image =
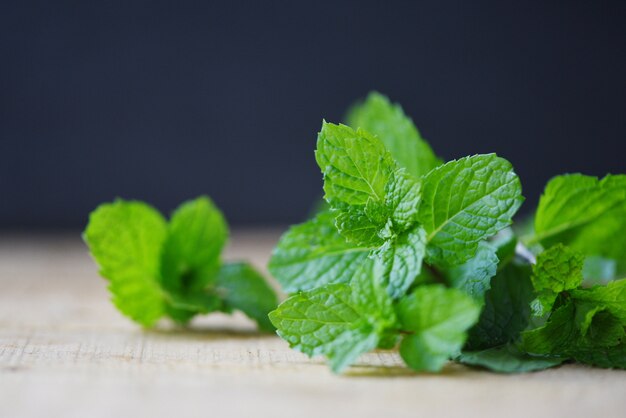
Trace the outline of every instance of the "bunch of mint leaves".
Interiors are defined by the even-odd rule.
[[[310,356],[325,355],[333,372],[342,372],[363,354],[376,349],[398,348],[403,361],[413,370],[439,372],[450,359],[504,373],[538,370],[573,361],[603,367],[626,368],[626,280],[617,278],[626,276],[626,175],[597,178],[576,174],[552,178],[541,198],[530,232],[519,238],[509,225],[523,201],[520,181],[509,162],[493,154],[475,155],[442,163],[401,108],[378,93],[371,93],[365,101],[350,109],[346,125],[323,122],[317,141],[316,160],[323,174],[326,206],[310,221],[294,226],[284,234],[273,252],[268,268],[290,296],[269,315],[279,334],[293,348]]]
[[[221,254],[228,237],[228,227],[222,214],[208,197],[201,197],[184,203],[173,213],[169,222],[154,208],[143,202],[119,200],[101,205],[92,213],[83,237],[100,269],[100,274],[108,280],[113,303],[122,313],[143,326],[150,327],[163,317],[167,317],[180,324],[187,324],[195,315],[219,311],[229,313],[237,309],[258,323],[259,328],[266,331],[274,331],[267,315],[278,303],[276,295],[260,273],[247,263],[222,263]]]

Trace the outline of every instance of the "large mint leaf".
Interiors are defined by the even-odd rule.
[[[397,314],[403,331],[407,332],[400,345],[400,354],[407,364],[416,371],[439,371],[449,358],[458,356],[467,336],[466,331],[477,321],[480,311],[480,305],[467,295],[456,289],[447,289],[439,285],[427,285],[419,287],[410,295],[400,300],[397,306]]]
[[[400,106],[392,103],[384,96],[376,92],[371,92],[363,103],[358,104],[351,109],[347,118],[347,124],[355,128],[362,128],[378,136],[397,162],[407,169],[409,173],[417,178],[427,173],[441,163],[428,144],[421,136],[410,118],[406,116]]]
[[[363,130],[354,131],[345,125],[334,125],[325,122],[319,135],[316,153],[317,161],[324,175],[324,183],[325,197],[335,211],[338,231],[352,243],[362,246],[380,246],[386,241],[410,228],[417,222],[420,192],[420,185],[418,180],[408,174],[405,169],[398,169],[396,163],[379,139]]]
[[[478,322],[469,332],[469,338],[466,346],[466,350],[481,350],[506,344],[517,339],[521,331],[525,329],[529,322],[530,314],[530,303],[534,296],[531,280],[531,267],[528,265],[511,262],[502,267],[492,279],[490,289],[484,294],[484,306]]]
[[[324,184],[325,198],[333,207],[358,206],[365,205],[371,200],[382,204],[385,199],[385,188],[393,173],[396,168],[395,162],[381,141],[377,138],[363,130],[355,131],[346,125],[338,125],[324,122],[317,141],[316,160],[324,175]]]
[[[277,329],[279,336],[287,341],[291,347],[311,356],[325,354],[327,348],[339,335],[358,327],[361,317],[351,301],[351,290],[348,284],[331,284],[310,291],[298,293],[290,297],[280,304],[276,310],[270,312],[269,319]]]
[[[390,299],[377,282],[382,266],[369,259],[355,275],[351,285],[339,284],[328,285],[311,291],[298,293],[285,300],[278,308],[270,313],[269,317],[279,335],[289,343],[291,347],[311,356],[322,355],[327,357],[334,372],[340,372],[350,365],[362,354],[375,348],[388,327],[395,323]]]
[[[160,259],[162,247],[167,235],[167,224],[159,212],[142,202],[117,200],[113,203],[100,205],[91,215],[84,236],[92,255],[100,268],[100,274],[109,280],[109,286],[114,304],[121,312],[135,321],[145,326],[152,326],[165,312],[165,296],[160,286]]]
[[[583,279],[583,273],[584,257],[580,254],[560,244],[558,244],[543,252],[537,257],[537,262],[533,267],[532,282],[534,288],[538,294],[537,299],[531,303],[535,314],[540,316],[550,311],[557,297],[561,292],[574,289],[580,286]]]
[[[268,313],[277,307],[278,301],[275,293],[272,288],[268,285],[263,276],[247,263],[228,263],[222,266],[217,276],[216,285],[216,291],[222,299],[225,311],[235,310],[239,310],[255,321],[256,321],[260,329],[267,331],[272,331],[273,327],[268,318]]]
[[[520,182],[510,163],[494,154],[487,154],[468,157],[449,162],[434,169],[424,179],[422,187],[422,201],[420,207],[419,216],[427,232],[427,253],[429,262],[439,265],[460,265],[474,256],[481,240],[493,235],[511,223],[511,218],[523,201]]]
[[[220,254],[226,242],[228,234],[228,228],[221,212],[208,197],[204,196],[184,203],[173,213],[169,224],[168,236],[165,242],[162,259],[162,267],[163,279],[165,288],[172,292],[184,294],[202,290],[210,283],[214,281],[220,262]]]
[[[334,215],[329,212],[322,212],[313,219],[305,223],[292,227],[280,240],[273,252],[269,264],[269,270],[281,285],[284,291],[290,293],[302,290],[309,290],[333,283],[349,283],[356,270],[367,257],[371,249],[366,247],[359,247],[347,242],[345,238],[339,234],[334,224],[335,220]]]
[[[623,271],[626,265],[626,236],[623,232],[626,228],[626,175],[608,175],[601,180],[597,178],[580,174],[570,174],[556,177],[549,182],[540,200],[535,219],[535,236],[531,238],[531,242],[538,242],[546,246],[562,243],[585,254],[613,258],[619,261]]]

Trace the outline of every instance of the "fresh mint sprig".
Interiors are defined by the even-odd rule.
[[[439,371],[448,359],[505,373],[539,370],[572,360],[604,367],[626,368],[626,349],[622,340],[626,323],[626,280],[614,280],[616,275],[626,274],[626,176],[608,176],[602,180],[580,175],[559,176],[551,181],[540,201],[532,233],[519,239],[508,226],[523,200],[520,181],[509,162],[493,154],[470,156],[442,164],[402,109],[375,92],[349,112],[348,126],[323,122],[317,141],[316,159],[324,177],[324,191],[328,207],[308,222],[292,227],[281,239],[270,258],[269,269],[291,296],[269,315],[279,334],[293,347],[311,356],[325,355],[336,373],[355,363],[359,355],[377,348],[397,348],[408,366],[418,371]],[[586,288],[584,283],[602,283],[606,285]]]
[[[155,209],[143,202],[118,199],[112,203],[101,204],[90,216],[89,223],[84,233],[84,238],[94,259],[100,267],[100,274],[108,280],[113,303],[122,313],[143,326],[150,327],[163,317],[167,317],[184,325],[196,315],[219,311],[228,312],[239,310],[257,322],[259,328],[270,332],[273,328],[266,314],[277,306],[277,297],[260,273],[247,263],[222,263],[221,254],[228,237],[228,227],[222,214],[208,197],[201,197],[182,204],[173,214],[169,222]]]

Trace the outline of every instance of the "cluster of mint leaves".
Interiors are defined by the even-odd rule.
[[[261,330],[274,331],[267,315],[278,303],[275,293],[262,276],[250,264],[241,262],[231,263],[222,263],[221,254],[228,237],[228,227],[222,214],[208,197],[201,197],[184,203],[173,213],[169,222],[154,208],[143,202],[119,200],[101,205],[91,213],[84,237],[92,255],[100,268],[100,274],[108,280],[113,303],[122,313],[143,326],[150,327],[163,317],[167,317],[180,324],[186,324],[196,315],[219,311],[228,313],[239,310],[255,321]]]
[[[417,371],[439,371],[450,360],[503,372],[521,372],[544,369],[570,360],[602,367],[626,368],[626,280],[617,278],[626,276],[626,175],[597,178],[577,174],[559,176],[551,180],[541,198],[531,232],[520,238],[510,225],[523,200],[520,181],[509,162],[493,154],[475,155],[442,163],[400,107],[378,93],[373,93],[350,110],[346,125],[323,122],[317,141],[316,160],[323,174],[326,208],[306,223],[294,226],[284,234],[272,254],[268,268],[290,296],[269,315],[279,334],[293,348],[310,356],[325,355],[333,372],[341,372],[356,361],[360,355],[376,349],[397,348],[407,365]]]

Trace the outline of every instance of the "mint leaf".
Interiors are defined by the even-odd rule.
[[[484,241],[479,243],[476,254],[463,264],[449,269],[445,272],[445,277],[452,287],[456,288],[463,291],[481,303],[483,302],[485,292],[490,288],[491,279],[496,273],[499,261],[496,252],[496,248]]]
[[[277,307],[278,301],[273,289],[266,282],[263,276],[247,263],[229,263],[222,266],[217,276],[216,283],[216,291],[221,297],[223,301],[225,311],[238,310],[242,312],[255,321],[256,321],[260,329],[267,331],[273,331],[274,329],[268,317],[268,313]]]
[[[465,351],[456,359],[460,362],[467,365],[482,367],[498,373],[522,373],[547,369],[563,363],[564,359],[553,357],[549,357],[531,356],[521,351],[513,345],[507,345],[494,347],[479,351]]]
[[[580,303],[576,303],[576,314],[575,321],[580,331],[581,337],[571,351],[575,353],[580,349],[599,347],[605,347],[617,345],[621,342],[625,335],[624,325],[620,319],[612,314],[609,310],[601,306],[594,306],[590,304]]]
[[[607,309],[601,306],[597,307],[587,303],[582,303],[570,300],[553,312],[548,321],[544,326],[524,332],[522,336],[522,347],[529,353],[540,355],[555,355],[568,358],[577,358],[581,352],[583,356],[591,350],[615,346],[621,343],[625,335],[623,323]]]
[[[358,246],[378,247],[388,240],[408,229],[417,221],[419,198],[419,183],[402,169],[398,169],[395,162],[380,140],[363,130],[355,131],[345,125],[335,125],[324,122],[318,138],[316,154],[317,161],[324,174],[324,182],[325,198],[336,211],[336,223],[339,233]]]
[[[454,289],[447,289],[439,285],[419,286],[412,294],[400,300],[397,306],[397,313],[402,329],[409,333],[403,337],[400,347],[400,354],[407,364],[416,371],[439,371],[450,357],[454,357],[459,354],[460,350],[466,339],[466,331],[477,321],[480,311],[480,306],[461,291]]]
[[[288,298],[269,314],[269,319],[276,328],[279,335],[288,342],[290,346],[310,356],[327,354],[329,345],[343,333],[351,331],[359,326],[360,314],[354,307],[351,300],[351,290],[348,284],[333,284],[318,288],[311,291],[298,293]]]
[[[405,168],[394,171],[385,187],[383,203],[370,199],[363,207],[354,206],[338,213],[336,225],[340,233],[350,241],[358,245],[371,246],[379,246],[410,228],[417,222],[418,210],[420,198],[420,184],[406,173]]]
[[[269,264],[269,270],[281,285],[284,291],[290,293],[302,290],[309,290],[332,283],[349,283],[356,270],[369,254],[370,248],[354,246],[339,234],[334,224],[334,214],[327,212],[322,212],[310,221],[293,227],[282,237],[273,252]]]
[[[620,260],[626,259],[626,235],[622,232],[626,227],[626,175],[608,175],[601,180],[597,178],[580,174],[571,174],[554,177],[548,184],[540,200],[535,219],[535,236],[530,239],[531,242],[538,242],[545,246],[562,243],[587,255],[593,255]]]
[[[362,265],[351,285],[339,284],[328,285],[308,292],[302,292],[292,296],[280,304],[278,308],[270,313],[269,317],[272,323],[277,329],[277,333],[294,348],[310,356],[323,355],[327,357],[334,372],[339,373],[355,361],[359,355],[375,348],[380,338],[395,321],[391,307],[391,302],[385,291],[378,286],[377,282],[382,266],[370,260]]]
[[[581,349],[576,352],[574,356],[577,361],[598,367],[605,368],[613,368],[626,369],[626,342],[623,342],[617,345],[609,347],[596,347],[589,349]]]
[[[478,322],[470,331],[466,349],[471,351],[484,349],[507,344],[517,339],[519,335],[528,325],[530,314],[530,302],[534,298],[534,294],[530,278],[532,269],[529,265],[510,262],[503,267],[491,280],[491,288],[485,293],[484,306]]]
[[[522,349],[528,353],[536,355],[561,355],[567,352],[570,348],[579,338],[580,332],[575,322],[575,305],[570,302],[558,308],[553,312],[545,325],[522,333]]]
[[[363,103],[358,104],[351,109],[347,118],[347,124],[355,128],[362,128],[378,136],[397,162],[408,170],[410,174],[418,178],[427,173],[441,163],[428,144],[421,136],[410,118],[406,116],[400,106],[392,103],[384,96],[376,92],[371,92]]]
[[[326,198],[334,209],[337,229],[354,247],[367,247],[386,264],[385,281],[391,295],[396,298],[402,296],[420,272],[425,250],[424,231],[417,224],[420,184],[403,169],[396,169],[396,163],[380,141],[363,130],[354,131],[347,126],[324,123],[318,138],[317,160],[324,174]],[[314,282],[320,284],[319,278]]]
[[[532,304],[533,310],[536,315],[540,316],[550,311],[556,299],[561,292],[574,289],[581,285],[583,277],[582,273],[584,262],[584,257],[580,254],[569,249],[560,244],[558,244],[538,255],[536,264],[533,268],[532,282],[535,289],[538,293],[537,299]]]
[[[419,210],[419,206],[421,195],[421,184],[411,177],[405,169],[402,168],[395,171],[392,176],[385,189],[385,204],[386,214],[393,224],[393,230],[397,232],[402,232],[412,227],[418,220]]]
[[[601,306],[605,308],[622,322],[626,327],[626,278],[608,283],[606,286],[596,286],[589,289],[579,289],[571,292],[572,298],[579,302],[586,302]]]
[[[160,258],[162,247],[167,235],[166,221],[155,209],[141,202],[117,199],[114,203],[101,205],[90,216],[89,223],[84,236],[93,257],[99,266],[101,275],[109,280],[109,289],[112,294],[112,300],[116,307],[125,315],[144,326],[152,326],[165,312],[165,300],[160,285]]]
[[[169,295],[169,302],[166,308],[166,314],[178,323],[185,324],[198,313],[208,313],[220,308],[221,304],[219,297],[206,288],[214,282],[221,263],[220,254],[228,237],[228,228],[221,212],[207,196],[203,196],[183,203],[173,213],[168,226],[168,234],[163,246],[161,265],[162,285]]]
[[[272,323],[277,329],[278,335],[289,343],[291,347],[310,356],[323,355],[327,356],[334,372],[339,373],[357,359],[359,355],[376,347],[377,343],[377,337],[371,325],[367,321],[363,320],[360,313],[351,298],[351,288],[346,284],[327,285],[327,286],[292,296],[285,301],[275,310],[270,313],[269,317]]]
[[[365,205],[370,201],[383,204],[385,198],[385,188],[393,173],[396,168],[395,162],[381,141],[377,138],[363,130],[355,131],[346,125],[338,125],[324,122],[317,141],[316,159],[324,175],[324,185],[325,197],[332,207],[336,208],[357,205]]]
[[[438,265],[449,266],[462,264],[474,256],[481,240],[491,236],[511,223],[511,218],[523,201],[520,182],[509,162],[492,154],[468,157],[449,162],[434,169],[424,179],[422,189],[422,201],[419,212],[419,217],[427,232],[427,254],[429,262]]]
[[[364,209],[358,208],[351,208],[342,212],[336,213],[336,223],[337,231],[349,242],[356,247],[360,246],[365,247],[377,247],[383,244],[385,240],[393,236],[391,229],[391,222],[386,219],[382,220],[376,220],[372,217],[384,217],[383,207],[376,205],[366,205]]]
[[[162,262],[163,284],[169,291],[179,293],[192,292],[204,289],[214,279],[220,264],[220,254],[226,242],[228,234],[228,229],[222,214],[208,197],[203,196],[194,200],[183,203],[173,214],[169,222],[168,233],[163,249]]]

